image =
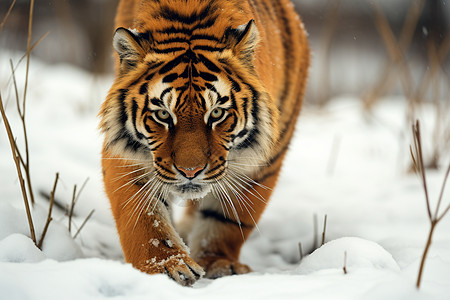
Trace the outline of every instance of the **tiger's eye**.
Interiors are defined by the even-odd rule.
[[[159,110],[157,113],[158,118],[162,120],[167,120],[170,116],[170,114],[165,110]]]
[[[219,119],[223,114],[223,109],[219,108],[215,108],[211,113],[211,117],[214,119]]]

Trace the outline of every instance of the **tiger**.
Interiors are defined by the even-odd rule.
[[[215,279],[223,276],[248,273],[252,269],[239,261],[241,247],[258,223],[275,186],[294,131],[303,100],[310,60],[310,53],[306,31],[290,0],[120,0],[115,20],[116,29],[112,43],[115,50],[115,79],[99,111],[100,129],[104,139],[101,157],[105,192],[109,199],[125,260],[138,270],[150,274],[166,274],[181,285],[190,286],[203,277]],[[181,200],[186,204],[179,222],[174,222],[172,215],[173,207]]]

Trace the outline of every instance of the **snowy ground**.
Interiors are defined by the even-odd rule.
[[[33,214],[39,237],[45,222],[48,203],[39,193],[50,193],[56,171],[61,179],[56,192],[57,201],[64,206],[70,202],[73,184],[80,185],[90,177],[76,204],[74,224],[78,227],[93,208],[95,213],[74,242],[67,230],[68,219],[57,207],[42,252],[31,242],[10,149],[2,123],[0,135],[0,299],[146,299],[150,297],[183,298],[274,299],[450,299],[450,215],[438,225],[426,265],[421,291],[414,289],[417,273],[429,226],[426,215],[423,191],[418,177],[405,172],[410,160],[408,147],[410,139],[409,125],[404,121],[405,105],[401,100],[389,99],[379,104],[372,115],[364,115],[357,99],[345,98],[332,101],[331,105],[320,111],[305,107],[280,180],[270,204],[259,225],[259,230],[250,237],[243,249],[241,259],[255,269],[253,273],[214,280],[202,279],[191,288],[181,287],[163,275],[148,276],[123,263],[118,239],[101,182],[99,156],[101,140],[97,130],[97,110],[111,82],[111,78],[97,78],[69,66],[60,65],[50,66],[32,59],[27,110],[32,176],[37,202]],[[12,54],[3,52],[0,56],[0,88],[13,129],[20,142],[20,123],[16,113],[8,61]],[[315,214],[318,220],[319,242],[324,214],[328,215],[326,244],[299,262],[298,242],[301,242],[305,253],[313,249]],[[428,180],[432,200],[437,198],[443,177],[443,171],[429,171]],[[432,109],[427,109],[424,114],[425,136],[433,124]],[[22,67],[17,73],[19,85],[23,85],[24,72]],[[343,273],[344,252],[347,253],[347,274]],[[450,200],[448,192],[444,203]]]

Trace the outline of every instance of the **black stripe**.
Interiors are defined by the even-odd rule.
[[[262,175],[262,176],[257,178],[256,180],[255,178],[255,181],[263,183],[261,182],[263,182],[269,178],[273,176],[277,175],[278,171],[279,173],[279,168],[275,169],[277,170],[272,171]]]
[[[215,174],[209,177],[203,178],[204,181],[209,181],[214,180],[220,177],[224,173],[225,169],[222,170],[222,171]]]
[[[231,224],[242,227],[243,228],[253,228],[253,226],[245,224],[241,222],[240,225],[238,222],[228,218],[216,211],[209,209],[201,209],[200,212],[203,218],[213,219],[219,222],[227,224]]]
[[[248,148],[252,146],[256,143],[257,143],[257,139],[256,139],[260,132],[258,127],[259,119],[258,112],[259,114],[258,99],[258,93],[254,87],[249,84],[244,82],[248,87],[251,91],[252,95],[252,102],[251,100],[252,106],[251,112],[253,119],[253,127],[248,135],[244,141],[240,143],[237,147],[237,149],[241,149]]]
[[[214,75],[210,73],[204,72],[200,72],[199,75],[202,79],[206,81],[213,82],[218,80],[217,76]]]
[[[159,49],[155,48],[152,50],[156,53],[161,54],[174,53],[172,52],[183,51],[187,49],[183,47],[171,47],[173,48]]]
[[[142,84],[139,90],[139,94],[143,95],[147,94],[148,90],[148,82],[146,82]]]
[[[148,124],[149,117],[147,116],[145,116],[144,119],[144,126],[147,132],[150,133],[154,133],[153,129],[152,131],[149,125]]]
[[[201,34],[195,34],[190,37],[190,41],[197,40],[208,40],[213,41],[220,42],[220,39],[216,37],[211,35]]]
[[[141,112],[141,116],[145,114],[145,113],[149,111],[149,96],[147,95],[146,94],[144,106]]]
[[[150,74],[146,76],[145,80],[149,81],[150,80],[152,79],[155,74],[156,73],[150,73]]]
[[[159,71],[159,74],[164,74],[170,71],[177,66],[183,61],[184,57],[184,55],[181,55],[170,61],[163,66]]]
[[[221,52],[227,48],[223,47],[215,47],[203,45],[197,45],[193,47],[193,50],[202,50],[212,52]]]
[[[290,26],[290,23],[286,16],[286,12],[282,4],[278,2],[278,6],[277,8],[281,11],[277,15],[281,18],[282,22],[278,23],[284,25],[284,29],[285,34],[281,35],[282,39],[284,54],[284,86],[282,90],[282,93],[280,97],[280,104],[279,108],[281,113],[284,113],[283,105],[285,98],[289,95],[290,91],[291,83],[289,79],[292,71],[291,69],[293,66],[293,56],[292,54],[293,50],[293,46],[291,41],[292,33]]]
[[[125,141],[126,145],[125,144],[125,149],[128,149],[137,152],[146,153],[149,151],[147,147],[143,146],[140,142],[136,141],[129,133],[126,129],[125,129],[121,131],[119,135],[114,138],[114,140],[112,140],[108,146],[111,145],[118,143],[120,141]]]
[[[151,151],[155,151],[160,148],[163,144],[164,143],[160,143],[160,144],[150,149]]]
[[[163,99],[166,94],[170,92],[173,88],[174,87],[170,87],[166,88],[162,93],[161,92],[160,99]]]
[[[230,126],[230,128],[225,132],[233,132],[237,125],[238,118],[236,116],[234,112],[232,115],[234,118],[233,122]]]
[[[237,105],[235,95],[232,89],[230,92],[230,94],[232,105],[231,107],[236,110],[237,110]]]
[[[221,71],[217,65],[216,65],[211,61],[204,56],[205,55],[199,54],[198,56],[200,60],[210,71],[218,73]]]
[[[157,175],[160,177],[169,181],[176,181],[176,179],[174,179],[165,175],[160,173],[159,170],[156,170]]]
[[[237,81],[234,80],[231,76],[227,76],[227,77],[231,83],[232,85],[232,89],[237,92],[240,92],[241,90],[241,88]]]
[[[126,89],[120,89],[119,91],[120,93],[118,99],[119,104],[120,108],[120,121],[124,126],[127,121],[128,119],[128,116],[126,110],[126,105],[125,100],[127,96],[128,92],[128,90]]]
[[[163,78],[163,82],[166,83],[170,83],[174,81],[179,77],[177,73],[172,73],[168,75]]]
[[[172,171],[168,169],[162,165],[160,164],[156,161],[154,161],[155,164],[165,171],[170,174],[174,175],[176,174]]]
[[[225,97],[220,97],[217,101],[217,103],[222,104],[226,103],[229,99],[229,97],[227,96],[223,96]]]
[[[177,43],[188,43],[189,45],[189,40],[188,40],[185,38],[177,37],[173,37],[175,38],[170,38],[160,41],[156,41],[157,44],[166,45],[164,44]]]
[[[202,94],[200,92],[198,95],[199,99],[200,97],[200,102],[201,106],[205,111],[206,109],[206,102]]]
[[[134,129],[138,138],[140,139],[144,139],[145,137],[143,134],[138,131],[136,123],[137,117],[138,105],[135,99],[136,98],[133,98],[132,103],[132,120]]]
[[[216,126],[220,126],[221,124],[225,122],[231,117],[233,116],[230,114],[228,115],[221,121],[219,123],[215,123]],[[227,143],[229,142],[228,140]]]
[[[164,105],[162,101],[160,99],[156,98],[152,98],[151,100],[150,98],[150,101],[153,105],[161,107],[164,107]]]
[[[163,61],[157,62],[154,61],[146,63],[148,64],[149,70],[157,68],[163,64],[164,63]]]
[[[204,19],[213,12],[210,11],[211,7],[211,2],[210,4],[206,6],[203,10],[197,13],[190,15],[184,15],[168,6],[162,6],[158,16],[165,19],[169,21],[177,21],[189,25]]]
[[[186,86],[181,89],[177,88],[180,92],[177,98],[176,105],[175,103],[175,108],[178,109],[181,107],[182,102],[182,98],[184,95],[184,94],[187,90]]]
[[[179,33],[188,35],[192,35],[195,30],[200,29],[204,29],[212,27],[215,23],[215,18],[211,18],[207,20],[205,21],[207,22],[197,24],[191,28],[182,27],[178,27],[172,26],[157,30],[156,32],[163,34],[169,35],[170,34],[177,34]]]
[[[227,163],[224,161],[222,163],[209,170],[206,172],[205,171],[205,175],[208,174],[209,174],[222,167]]]

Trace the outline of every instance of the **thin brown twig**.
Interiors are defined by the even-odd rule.
[[[412,2],[408,10],[405,21],[403,25],[399,40],[399,44],[401,49],[407,49],[411,43],[414,36],[415,30],[421,14],[424,8],[425,0],[417,0]]]
[[[318,221],[317,214],[314,214],[313,217],[313,249],[317,249],[318,247]]]
[[[390,46],[387,46],[388,52],[391,51],[396,48],[400,49],[400,53],[406,53],[410,46],[415,29],[424,6],[425,0],[415,0],[411,5],[409,9],[400,35],[398,45],[395,38],[390,38],[384,42]],[[369,91],[364,98],[365,108],[370,109],[379,97],[387,88],[386,86],[393,81],[389,81],[393,71],[400,61],[397,59],[393,60],[391,55],[386,61],[378,79],[374,86]],[[379,2],[375,2],[374,5],[376,16],[375,21],[381,35],[380,29],[384,30],[385,40],[386,38],[386,29],[390,29],[390,26],[382,12]],[[403,61],[403,71],[407,74],[405,66],[407,62]],[[392,46],[392,42],[394,42],[395,46]]]
[[[37,45],[50,33],[49,31],[44,34],[31,46],[31,51],[30,49],[31,53]],[[18,61],[15,65],[13,69],[14,71],[15,72],[23,60],[27,57],[27,53],[25,53]],[[8,80],[7,84],[9,84],[12,78],[12,75]]]
[[[15,92],[16,102],[18,112],[19,110],[19,115],[21,115],[19,103],[18,99],[19,97],[17,85],[15,74],[15,73],[12,63],[13,65],[11,58],[10,60],[11,70],[12,74],[13,84]],[[15,145],[18,156],[23,167],[25,167],[25,162],[17,146],[16,142],[15,141]]]
[[[450,170],[450,165],[449,163],[444,179],[439,196],[438,201],[437,207],[435,213],[435,217],[438,223],[444,216],[445,216],[450,209],[450,202],[449,204],[445,209],[443,213],[439,216],[438,217],[438,213],[442,198],[443,198],[444,190],[449,176]]]
[[[16,2],[16,0],[13,0],[5,16],[0,24],[0,33],[1,33],[6,22],[6,21],[10,14]]]
[[[425,169],[423,161],[423,156],[421,144],[420,124],[417,120],[415,125],[413,125],[413,133],[415,148],[415,152],[413,155],[413,160],[418,164],[418,168],[421,174],[422,180],[422,184],[425,192],[426,198],[425,196],[430,224],[430,229],[428,235],[427,241],[425,247],[421,260],[416,285],[418,290],[420,286],[426,259],[430,248],[431,247],[433,234],[437,225],[443,217],[447,214],[450,209],[450,203],[441,215],[439,217],[439,209],[443,196],[444,190],[450,171],[450,163],[446,172],[434,215],[431,214],[430,204],[428,196],[427,185],[425,173]]]
[[[89,180],[89,177],[87,177],[83,183],[77,194],[75,198],[75,203],[77,202],[81,193],[84,189],[86,185]]]
[[[324,218],[324,222],[322,236],[322,240],[321,245],[324,245],[325,241],[326,228],[327,222],[327,214],[325,214]]]
[[[409,98],[411,98],[411,92],[413,84],[411,73],[407,64],[406,59],[404,54],[406,50],[402,49],[402,48],[396,40],[395,36],[391,27],[378,2],[375,2],[375,12],[376,16],[375,21],[379,32],[385,44],[387,50],[392,62],[399,65],[403,75],[401,78],[401,82],[403,89],[405,95]]]
[[[73,237],[73,239],[77,239],[76,238],[81,231],[84,226],[91,217],[95,211],[95,209],[93,209],[86,218],[83,222],[79,229],[78,229],[76,233]]]
[[[26,66],[25,83],[23,99],[21,117],[23,125],[24,136],[25,146],[25,157],[26,165],[25,172],[27,177],[28,191],[30,195],[30,200],[32,205],[34,205],[34,196],[30,180],[30,166],[29,149],[28,144],[27,133],[25,124],[26,102],[27,91],[28,85],[29,71],[31,48],[32,26],[33,19],[34,5],[34,0],[31,0],[30,5],[29,14],[27,46],[27,59]]]
[[[347,274],[347,266],[346,268],[347,260],[347,251],[344,251],[344,261],[343,270],[344,274]]]
[[[328,11],[325,18],[324,32],[321,36],[321,44],[320,48],[322,52],[322,59],[321,63],[320,76],[321,80],[320,82],[320,86],[318,90],[318,104],[322,106],[326,103],[330,95],[330,55],[333,39],[334,36],[338,27],[341,3],[341,0],[328,0],[327,6],[334,5]]]
[[[74,185],[73,194],[71,204],[68,215],[68,228],[70,234],[71,232],[71,230],[72,218],[75,204],[76,196],[77,185]]]
[[[25,206],[27,217],[31,238],[36,245],[36,236],[29,203],[26,191],[25,183],[23,177],[21,169],[21,164],[19,158],[17,154],[17,148],[9,122],[5,112],[1,94],[0,95],[0,108],[2,116],[9,140],[10,145],[16,168],[23,198]]]
[[[38,244],[38,248],[41,249],[49,226],[52,219],[51,214],[52,216],[52,210],[54,202],[56,189],[59,177],[59,173],[56,173],[56,175],[52,191],[50,195],[50,201],[47,219],[43,231],[41,238]]]
[[[12,60],[10,60],[10,63],[14,88],[15,92],[16,100],[16,107],[20,118],[22,123],[22,127],[24,134],[26,153],[28,153],[28,142],[26,124],[25,119],[25,115],[20,107],[20,103],[15,72],[13,66]],[[16,151],[22,165],[24,169],[28,192],[30,197],[31,204],[34,204],[34,196],[31,182],[30,167],[28,157],[25,161],[22,154],[17,146],[16,142]]]
[[[426,201],[427,210],[428,216],[431,221],[432,217],[429,198],[429,196],[428,189],[426,180],[424,163],[423,160],[423,155],[421,141],[420,124],[418,120],[417,119],[415,127],[414,125],[413,128],[414,138],[414,142],[416,146],[416,160],[418,160],[419,164],[419,169],[423,185]]]
[[[304,256],[303,253],[302,247],[302,243],[300,241],[298,244],[299,249],[300,261],[301,262]]]

